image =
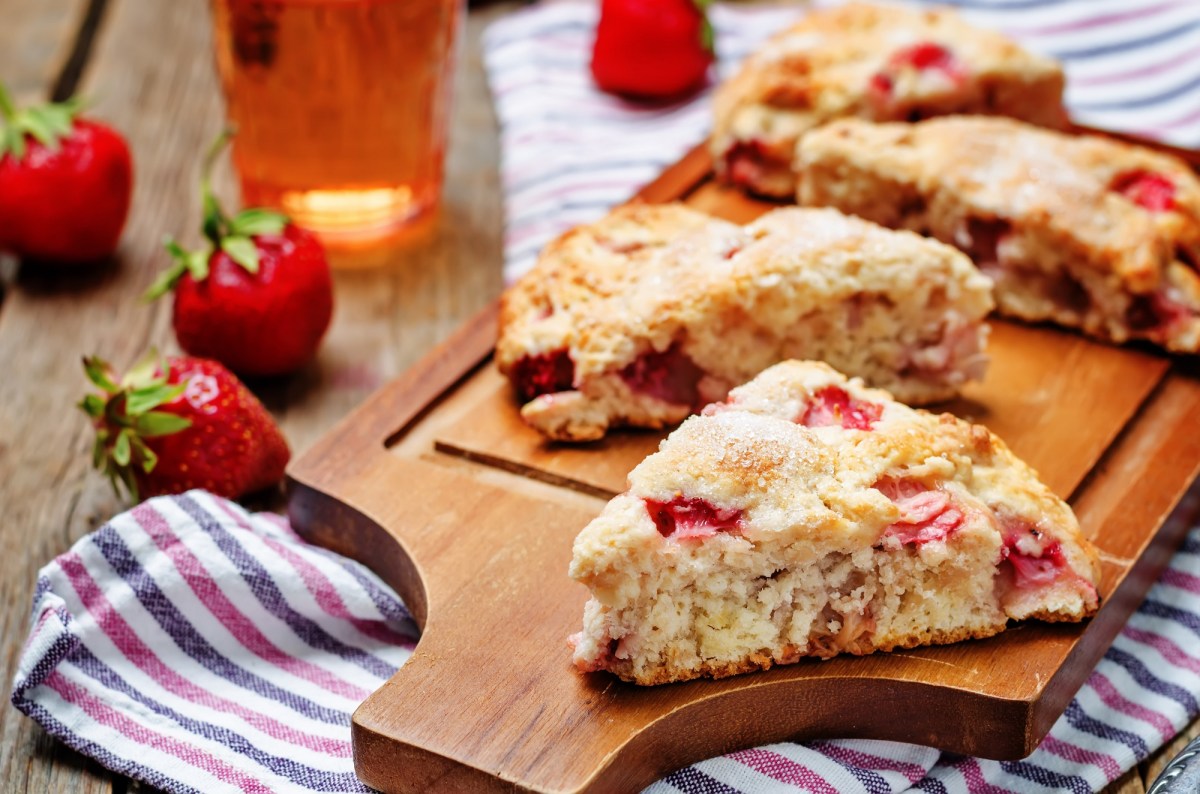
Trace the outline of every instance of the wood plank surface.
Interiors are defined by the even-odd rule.
[[[0,366],[20,376],[0,379],[0,502],[7,510],[0,531],[0,628],[3,680],[10,681],[25,632],[37,569],[122,507],[101,478],[88,470],[89,427],[74,407],[85,385],[78,358],[95,351],[124,366],[149,344],[174,351],[168,300],[146,307],[136,299],[166,262],[159,243],[165,233],[175,234],[189,244],[198,241],[198,155],[223,124],[222,105],[212,61],[208,3],[203,0],[109,0],[84,73],[83,92],[93,100],[92,113],[124,132],[134,153],[136,177],[134,206],[116,262],[96,276],[80,278],[21,272],[0,309]],[[316,363],[294,377],[250,384],[274,412],[295,451],[304,448],[382,383],[405,369],[499,291],[502,229],[496,127],[480,58],[479,36],[487,21],[519,5],[508,1],[469,14],[458,68],[444,213],[429,234],[418,241],[334,256],[337,316]],[[86,3],[63,0],[0,0],[0,77],[10,80],[25,100],[48,93],[71,50]],[[7,705],[0,713],[0,789],[16,791],[93,792],[125,791],[127,782],[51,739],[32,721]],[[219,172],[217,188],[231,202],[237,198],[230,172]]]
[[[27,632],[33,580],[39,567],[64,548],[73,535],[60,529],[62,523],[46,523],[53,498],[67,506],[79,498],[55,486],[71,453],[57,444],[69,445],[73,434],[55,432],[74,425],[70,403],[53,397],[67,382],[66,370],[72,369],[79,354],[76,350],[58,367],[65,375],[45,382],[26,368],[35,365],[36,341],[27,331],[10,347],[5,344],[10,329],[20,329],[23,323],[7,324],[10,308],[30,302],[24,285],[5,285],[6,304],[0,308],[0,359],[8,372],[20,374],[0,379],[0,501],[6,508],[6,521],[0,528],[0,673],[5,683],[11,682],[20,645]],[[20,103],[44,100],[50,95],[74,49],[88,8],[88,0],[46,0],[34,3],[17,0],[0,0],[0,76]],[[42,729],[6,703],[0,714],[0,778],[9,791],[47,791],[98,794],[124,783],[98,764],[49,737]],[[41,410],[63,412],[64,422],[45,414],[46,421],[36,421]],[[30,444],[44,452],[41,456],[31,455]],[[46,329],[33,329],[40,337]]]
[[[0,0],[0,77],[21,103],[43,99],[50,94],[73,50],[89,6],[89,0]]]

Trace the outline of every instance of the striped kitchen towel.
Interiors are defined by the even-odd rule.
[[[231,502],[195,490],[182,496],[154,498],[110,521],[40,571],[30,634],[23,650],[13,687],[12,702],[54,736],[112,769],[174,793],[367,791],[353,775],[348,725],[353,708],[409,658],[417,629],[398,597],[365,567],[303,542],[278,515],[251,515]],[[1023,762],[998,762],[946,754],[913,745],[865,740],[775,744],[729,754],[679,770],[649,788],[654,794],[799,791],[877,794],[917,790],[948,794],[1098,790],[1167,741],[1200,711],[1200,530],[1198,526],[1037,751]]]
[[[664,106],[637,105],[602,93],[593,87],[587,67],[597,7],[592,1],[565,0],[539,4],[495,22],[486,33],[485,59],[501,125],[502,177],[506,193],[505,278],[510,282],[528,269],[545,243],[572,226],[594,220],[658,174],[704,138],[710,125],[710,89],[685,102]],[[1061,59],[1068,73],[1067,103],[1074,119],[1083,124],[1153,136],[1181,146],[1200,147],[1200,0],[937,0],[942,5],[957,5],[970,22],[1008,33],[1032,49]],[[803,13],[802,4],[769,6],[718,6],[712,12],[721,75],[728,75],[762,38]]]
[[[182,496],[151,499],[86,536],[39,573],[30,633],[13,684],[12,702],[50,733],[109,768],[171,792],[259,792],[368,791],[353,774],[348,725],[352,710],[409,658],[417,635],[415,624],[395,594],[365,567],[302,541],[278,515],[248,513],[233,503],[196,490]]]

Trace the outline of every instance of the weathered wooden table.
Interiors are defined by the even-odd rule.
[[[85,386],[78,359],[85,353],[99,353],[122,367],[151,345],[174,350],[168,300],[147,307],[136,299],[167,261],[159,242],[169,232],[191,245],[199,237],[198,161],[203,148],[224,122],[212,59],[208,4],[203,0],[0,0],[0,76],[22,101],[81,92],[92,101],[92,113],[125,133],[134,153],[137,182],[133,210],[116,262],[101,271],[64,277],[17,269],[12,262],[0,263],[0,503],[0,636],[4,687],[7,693],[26,626],[37,569],[122,507],[102,478],[89,470],[90,427],[74,406]],[[480,35],[487,22],[517,7],[515,0],[505,0],[470,12],[458,75],[444,210],[431,236],[417,243],[335,257],[337,316],[316,362],[292,378],[252,384],[274,413],[295,450],[303,449],[384,381],[398,374],[499,292],[502,222],[496,127],[480,58]],[[7,705],[0,709],[0,783],[5,791],[122,792],[147,789],[108,771],[47,736],[35,723]],[[1189,737],[1200,734],[1200,721],[1175,742],[1109,789],[1122,794],[1140,793]],[[218,178],[218,191],[233,200],[233,179],[227,169]]]

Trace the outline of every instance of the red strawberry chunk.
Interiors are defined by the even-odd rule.
[[[930,542],[944,540],[957,530],[965,522],[965,515],[954,503],[948,494],[943,491],[926,488],[918,483],[885,480],[874,486],[891,499],[901,511],[901,518],[889,526],[884,533],[884,537],[895,537],[904,545],[920,545]]]
[[[757,139],[738,141],[731,145],[724,154],[725,167],[724,172],[730,183],[744,187],[755,188],[773,168],[790,168],[790,163],[780,162],[778,157],[773,155],[764,141]]]
[[[1153,339],[1166,339],[1170,337],[1177,325],[1196,316],[1196,312],[1172,299],[1160,291],[1146,295],[1135,295],[1126,310],[1126,322],[1132,331],[1144,334]]]
[[[597,237],[597,244],[606,249],[614,253],[621,254],[632,254],[645,248],[647,243],[636,240],[617,240],[612,238],[602,237]]]
[[[574,363],[566,349],[560,349],[533,356],[524,356],[513,365],[510,376],[522,401],[529,401],[541,395],[571,390],[574,383]]]
[[[665,538],[703,538],[713,536],[722,531],[736,531],[740,529],[742,510],[719,507],[703,499],[677,497],[669,502],[646,500],[646,507],[660,534]]]
[[[845,429],[872,430],[872,424],[880,419],[883,409],[883,405],[854,399],[844,390],[836,386],[826,386],[814,393],[813,400],[806,409],[800,420],[801,424],[807,427],[819,427],[839,425]]]
[[[890,98],[894,89],[894,75],[905,69],[914,69],[918,71],[935,71],[943,74],[956,84],[961,83],[966,77],[966,70],[963,64],[947,47],[931,42],[922,42],[898,49],[889,58],[883,70],[872,76],[869,83],[869,91],[879,99]]]
[[[1039,589],[1052,584],[1061,578],[1070,569],[1058,540],[1047,539],[1041,531],[1025,520],[999,513],[997,517],[1003,537],[1002,562],[1007,561],[1012,572],[1012,586],[1019,590]]]
[[[1000,264],[999,247],[1004,237],[1011,232],[1011,225],[1007,220],[993,218],[985,219],[972,217],[967,219],[955,241],[980,269],[988,270]]]
[[[921,42],[902,49],[895,52],[889,60],[889,64],[895,66],[910,65],[920,70],[935,69],[948,72],[960,68],[956,58],[948,49],[941,45],[930,42]]]
[[[1110,188],[1142,207],[1152,212],[1171,211],[1175,206],[1174,196],[1176,191],[1174,183],[1167,177],[1159,173],[1142,170],[1120,173],[1113,181]]]
[[[1012,566],[1014,574],[1014,585],[1020,589],[1036,589],[1048,586],[1058,580],[1062,573],[1068,566],[1059,541],[1053,541],[1042,548],[1040,557],[1025,553],[1018,548],[1015,537],[1007,539],[1003,553]]]
[[[577,667],[584,672],[596,672],[606,669],[610,665],[619,646],[619,641],[610,637],[605,647],[594,658],[581,660],[576,662]],[[567,640],[569,646],[574,650],[583,640],[583,631],[570,635]]]
[[[662,352],[653,352],[642,354],[619,373],[633,391],[673,404],[695,406],[699,400],[699,382],[706,374],[683,352],[679,342]]]
[[[894,82],[891,77],[882,72],[874,74],[870,79],[869,84],[869,92],[880,99],[887,99],[891,94],[894,87]]]

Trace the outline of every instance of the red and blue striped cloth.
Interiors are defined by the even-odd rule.
[[[11,700],[52,735],[112,769],[174,793],[368,791],[353,775],[348,722],[355,706],[409,658],[417,630],[400,599],[364,566],[302,541],[278,515],[248,513],[235,504],[200,491],[149,500],[88,535],[39,573],[31,628],[19,663]],[[945,754],[915,745],[862,740],[778,744],[740,751],[677,771],[650,787],[649,791],[706,794],[794,791],[886,793],[915,790],[952,794],[1048,791],[1094,792],[1163,744],[1200,711],[1200,530],[1198,526],[1039,749],[1023,762],[998,762]]]
[[[119,516],[81,540],[39,573],[31,629],[13,684],[12,702],[56,737],[113,770],[173,792],[258,792],[367,791],[352,772],[349,714],[409,658],[418,630],[398,597],[365,567],[302,541],[279,515],[246,513],[240,506],[197,490],[178,497],[152,499]]]
[[[174,793],[368,791],[353,775],[348,721],[355,706],[409,658],[417,631],[399,598],[365,567],[301,540],[278,515],[248,513],[235,504],[195,490],[182,496],[155,498],[112,520],[40,571],[34,602],[33,627],[19,663],[11,700],[52,735],[112,769]],[[999,762],[952,755],[913,745],[865,740],[775,744],[737,752],[680,769],[650,787],[649,792],[709,794],[795,791],[879,794],[916,790],[946,794],[1098,790],[1174,736],[1200,709],[1200,526],[1192,531],[1183,547],[1038,750],[1023,762]]]
[[[417,631],[400,600],[364,566],[302,542],[277,515],[250,515],[234,504],[197,491],[148,501],[90,534],[40,572],[31,627],[13,685],[12,702],[59,739],[112,769],[172,792],[268,792],[367,791],[353,775],[348,727],[351,711],[411,655]],[[1098,790],[1166,742],[1200,711],[1200,527],[1196,529],[1038,750],[1023,762],[997,762],[952,755],[913,745],[858,740],[774,744],[712,759],[675,772],[650,787],[651,792],[943,792],[947,794]],[[585,71],[594,10],[590,3],[564,2],[534,6],[494,24],[487,35],[487,62],[503,127],[504,181],[508,199],[508,277],[528,267],[541,244],[565,226],[593,219],[675,159],[704,135],[709,113],[703,99],[669,108],[643,109],[593,92]],[[1200,2],[1163,1],[1133,6],[1124,0],[963,0],[968,15],[1066,60],[1071,78],[1070,102],[1077,119],[1091,124],[1157,133],[1182,145],[1200,145]],[[763,36],[797,14],[796,9],[717,8],[715,17],[724,70]]]

